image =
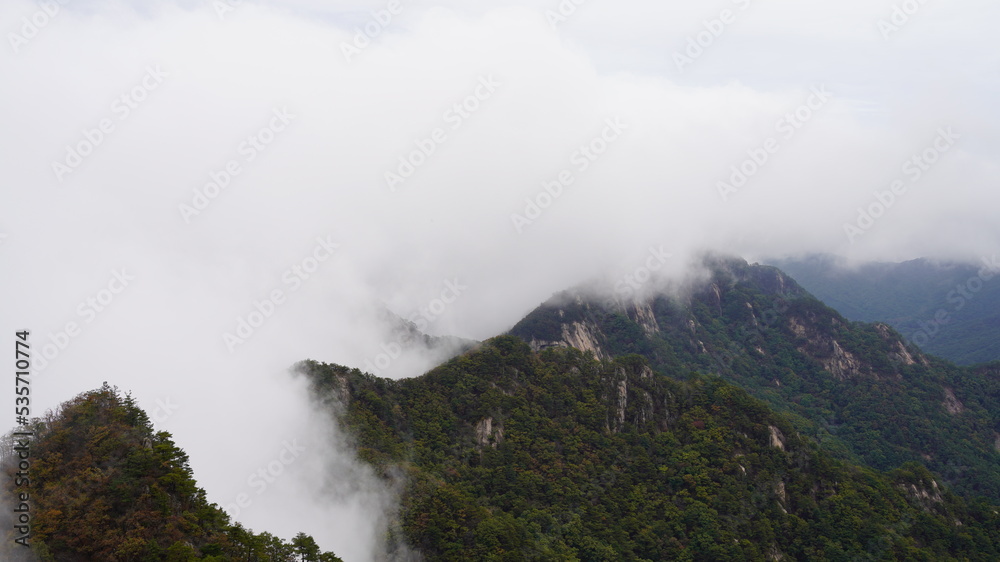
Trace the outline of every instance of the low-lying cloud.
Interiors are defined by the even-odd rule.
[[[418,323],[429,333],[483,339],[502,332],[554,292],[598,276],[628,284],[652,256],[665,256],[656,275],[683,275],[691,257],[707,250],[756,257],[827,251],[853,260],[928,257],[974,260],[997,251],[996,97],[1000,67],[982,26],[996,5],[973,1],[924,6],[886,39],[877,22],[893,15],[892,2],[849,2],[822,8],[786,1],[667,6],[650,2],[337,2],[223,2],[6,2],[0,12],[8,44],[0,56],[6,117],[0,143],[5,180],[0,192],[0,323],[8,334],[27,328],[46,366],[34,376],[34,413],[108,381],[134,393],[162,427],[175,435],[212,500],[226,505],[246,488],[250,473],[271,463],[287,441],[308,435],[311,410],[284,370],[305,357],[362,368],[394,343],[383,309]],[[370,560],[374,521],[382,491],[314,506],[306,477],[280,480],[238,517],[254,528],[285,534],[302,529],[348,560]],[[415,376],[440,358],[406,352],[383,371],[389,377]],[[672,56],[708,28],[701,53],[679,72]],[[916,165],[943,131],[950,131],[948,150]],[[724,8],[739,13],[718,35],[706,26]],[[353,479],[364,469],[340,460],[337,471]],[[553,24],[562,3],[577,6]]]

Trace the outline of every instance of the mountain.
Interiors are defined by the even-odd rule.
[[[658,375],[643,357],[629,354],[602,361],[568,346],[535,351],[517,337],[501,335],[415,379],[387,380],[345,367],[306,361],[296,369],[309,380],[313,395],[355,438],[359,454],[386,478],[405,483],[398,526],[401,538],[429,560],[638,560],[995,560],[1000,558],[1000,516],[995,506],[959,497],[923,466],[910,462],[887,474],[837,459],[802,434],[786,418],[719,377],[672,371]]]
[[[17,505],[14,494],[26,493],[31,525],[28,548],[14,542],[18,538],[12,513],[1,513],[0,520],[5,536],[0,552],[0,560],[34,560],[66,562],[183,561],[219,562],[241,560],[272,562],[295,560],[334,562],[341,560],[332,553],[321,553],[313,538],[300,532],[290,543],[268,533],[255,534],[238,524],[230,524],[228,515],[215,504],[209,504],[202,489],[197,487],[185,453],[174,444],[169,432],[154,432],[148,417],[130,397],[105,384],[102,388],[81,394],[42,419],[35,419],[21,431],[33,432],[28,455],[27,483],[17,484],[18,458],[14,446],[19,438],[10,434],[4,439],[2,467],[5,478],[2,492],[5,505]]]
[[[920,352],[886,324],[851,322],[819,301],[778,269],[732,259],[712,258],[706,259],[707,280],[678,297],[660,293],[641,298],[599,299],[583,288],[559,294],[533,311],[510,331],[537,349],[571,346],[590,351],[598,358],[612,358],[636,352],[647,359],[655,372],[672,377],[692,371],[715,374],[737,385],[789,417],[799,431],[841,458],[863,463],[879,470],[890,470],[914,461],[925,465],[959,493],[1000,501],[1000,363],[966,369]]]
[[[478,341],[448,335],[438,336],[429,335],[422,330],[426,328],[426,320],[417,315],[420,325],[413,321],[404,319],[383,306],[379,311],[379,320],[387,333],[388,343],[398,345],[403,352],[412,352],[427,356],[440,357],[440,363],[470,349],[478,345]]]
[[[977,264],[937,263],[922,259],[899,263],[869,263],[856,268],[848,268],[832,256],[816,255],[798,259],[774,260],[770,263],[783,270],[814,295],[850,320],[887,323],[927,353],[939,356],[960,365],[968,365],[1000,360],[1000,265],[994,255]]]
[[[401,344],[465,352],[418,377],[394,381],[342,366],[303,361],[294,370],[310,384],[311,396],[352,439],[360,458],[401,491],[401,504],[384,537],[390,560],[1000,560],[1000,361],[964,368],[919,351],[887,324],[850,322],[776,268],[723,257],[708,257],[700,280],[678,287],[618,292],[610,299],[590,285],[560,293],[530,313],[506,334],[483,342],[424,339],[417,325],[398,323]],[[31,491],[34,552],[43,560],[337,560],[302,533],[290,542],[232,524],[196,485],[185,455],[165,432],[156,432],[131,398],[106,385],[64,404],[58,412],[32,422]],[[7,436],[0,463],[8,479],[0,490],[10,504],[18,470],[13,435]],[[13,513],[0,514],[8,536],[0,553],[7,561],[26,554],[14,548]]]

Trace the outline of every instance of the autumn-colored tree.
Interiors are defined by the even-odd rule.
[[[175,445],[169,432],[154,432],[148,416],[138,407],[132,397],[105,383],[100,389],[84,393],[61,405],[57,411],[33,422],[29,429],[36,434],[31,451],[32,550],[36,559],[44,561],[124,562],[128,561],[287,562],[292,554],[292,545],[264,532],[258,536],[238,523],[230,524],[229,517],[206,497],[193,478],[187,454]],[[17,459],[8,455],[2,458],[5,484],[1,491],[10,498]],[[0,560],[17,560],[21,554],[10,539],[0,546]],[[301,533],[298,542],[315,546],[313,539]],[[4,451],[12,450],[11,435],[6,436]],[[309,549],[309,556],[319,557],[319,546]]]

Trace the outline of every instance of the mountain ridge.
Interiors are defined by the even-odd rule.
[[[886,471],[907,461],[926,463],[958,489],[1000,499],[1000,459],[993,434],[1000,429],[1000,421],[991,413],[1000,409],[1000,381],[988,368],[981,377],[968,377],[971,372],[919,351],[888,325],[850,322],[811,296],[786,274],[770,266],[751,265],[739,259],[713,259],[706,264],[713,274],[701,289],[681,298],[661,295],[613,301],[589,298],[580,291],[563,292],[535,309],[509,331],[536,349],[568,345],[592,351],[599,358],[631,353],[643,355],[660,374],[692,368],[722,376],[796,419],[799,429],[837,449],[840,455]]]
[[[479,343],[421,336],[416,326],[402,321],[396,326],[406,344],[441,350],[457,343],[461,353],[415,378],[392,380],[346,367],[305,360],[293,369],[309,383],[311,397],[349,437],[360,459],[401,490],[401,507],[386,526],[386,560],[845,560],[994,560],[1000,557],[1000,362],[964,368],[920,352],[888,325],[849,322],[777,268],[714,255],[705,260],[705,282],[679,293],[645,292],[605,299],[591,288],[563,291],[524,317],[507,333]],[[289,555],[294,545],[229,524],[225,514],[199,496],[184,455],[164,433],[154,435],[143,412],[112,388],[84,393],[51,420],[37,420],[42,458],[51,450],[80,462],[50,463],[38,514],[44,560],[122,559],[218,560]],[[139,486],[113,487],[109,474],[92,472],[96,454],[119,451],[104,467],[147,479],[161,476],[150,467],[123,460],[147,458],[145,442],[164,454],[173,485],[189,490],[164,505],[195,508],[209,538],[122,537],[73,543],[61,538],[94,531],[95,517],[146,508],[150,500]],[[94,477],[97,486],[87,494],[97,498],[136,494],[138,502],[78,508],[85,525],[74,527],[60,513],[62,483]],[[97,422],[107,418],[144,439],[125,438]],[[84,446],[62,450],[75,430]],[[337,559],[310,549],[307,560]]]
[[[356,437],[360,455],[388,479],[406,475],[399,526],[406,540],[430,560],[609,560],[958,559],[987,560],[1000,555],[996,507],[961,499],[921,465],[911,462],[886,475],[831,457],[780,414],[719,377],[690,373],[686,380],[656,374],[643,357],[631,354],[603,361],[569,346],[535,351],[515,336],[499,336],[417,378],[399,380],[381,379],[351,368],[308,361],[297,366],[319,403],[329,407],[332,423],[341,423]]]
[[[961,366],[1000,360],[1000,263],[995,255],[981,258],[978,262],[937,262],[925,259],[917,259],[899,263],[875,262],[850,267],[833,256],[821,254],[792,259],[770,260],[804,285],[818,298],[851,320],[887,323],[924,351],[950,360]]]
[[[82,393],[41,418],[33,418],[24,431],[34,434],[28,445],[30,462],[27,504],[31,514],[27,547],[14,543],[13,513],[0,513],[5,539],[0,547],[1,559],[12,562],[65,562],[186,561],[223,562],[240,559],[268,562],[284,562],[294,555],[313,562],[341,562],[334,553],[320,551],[313,538],[301,532],[289,542],[266,532],[257,534],[235,522],[217,505],[207,501],[205,491],[197,486],[185,452],[176,445],[168,431],[154,431],[148,416],[131,397],[106,383],[101,388]],[[13,434],[6,435],[0,465],[6,480],[0,490],[6,505],[11,505],[15,492],[24,493],[25,487],[16,487],[15,472],[19,470],[18,457],[13,453]]]

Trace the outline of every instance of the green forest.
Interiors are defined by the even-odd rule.
[[[775,268],[726,259],[708,259],[706,282],[685,292],[663,291],[643,298],[593,300],[584,289],[563,292],[537,308],[505,334],[483,342],[418,377],[394,381],[339,365],[303,360],[292,371],[308,383],[311,399],[347,437],[359,458],[402,494],[384,535],[388,560],[462,561],[859,560],[1000,560],[1000,362],[964,368],[920,352],[888,325],[848,321]],[[166,432],[156,430],[131,396],[108,385],[82,394],[32,424],[32,553],[42,561],[339,561],[306,534],[282,538],[235,523],[198,488],[185,453]],[[5,493],[9,501],[16,468],[7,456]]]
[[[851,320],[867,322],[885,322],[926,352],[961,365],[970,365],[1000,360],[1000,278],[992,260],[985,258],[977,264],[939,263],[918,259],[900,263],[869,263],[854,269],[846,267],[835,258],[826,254],[794,259],[776,260],[772,263],[791,276],[815,296]]]
[[[509,332],[527,341],[545,341],[559,346],[563,326],[575,323],[588,326],[606,355],[642,354],[657,373],[674,377],[689,371],[714,374],[739,386],[787,417],[800,431],[840,458],[865,464],[879,470],[891,470],[911,461],[923,464],[962,494],[1000,500],[1000,362],[964,368],[919,352],[888,325],[848,321],[835,311],[821,303],[776,268],[748,264],[742,260],[720,259],[709,262],[710,279],[684,298],[657,295],[642,303],[608,303],[576,298],[574,292],[558,295],[528,315]]]
[[[27,429],[37,436],[31,447],[30,495],[34,517],[29,544],[33,555],[43,562],[148,562],[157,561],[182,562],[197,560],[208,562],[252,561],[259,562],[340,562],[340,558],[329,552],[321,552],[313,538],[301,533],[287,541],[263,531],[258,534],[230,521],[228,515],[215,504],[210,504],[194,479],[185,451],[176,446],[168,432],[155,432],[146,413],[136,405],[132,397],[105,383],[102,388],[81,394],[43,419],[35,419]],[[5,559],[25,556],[13,542],[12,531],[5,528]],[[5,494],[11,494],[16,468],[9,461],[5,465]]]
[[[417,378],[398,381],[381,379],[344,367],[305,362],[298,367],[310,380],[316,395],[356,437],[360,455],[389,478],[401,469],[407,482],[399,524],[407,541],[431,560],[994,560],[1000,558],[1000,518],[994,505],[957,496],[921,465],[909,462],[886,474],[832,457],[759,400],[720,378],[688,372],[670,378],[654,374],[643,357],[630,355],[603,362],[569,347],[535,353],[520,339],[504,335]]]

